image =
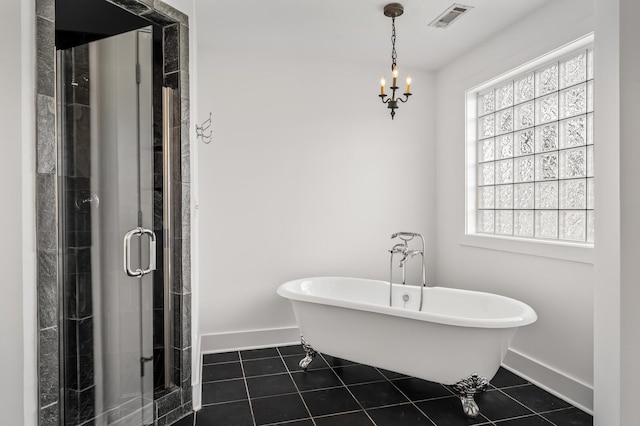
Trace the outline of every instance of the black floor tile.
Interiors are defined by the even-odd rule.
[[[434,426],[434,423],[432,422],[419,411],[416,407],[411,404],[403,404],[394,406],[372,409],[367,411],[377,426]]]
[[[340,358],[334,357],[330,355],[324,354],[322,354],[322,356],[325,360],[328,365],[332,367],[337,367],[356,364],[358,363],[352,361]]]
[[[282,356],[295,355],[302,355],[302,356],[306,355],[306,354],[301,344],[297,344],[299,345],[282,346],[277,348]]]
[[[368,408],[379,407],[387,405],[391,405],[409,402],[409,400],[395,387],[388,381],[376,382],[349,386],[349,389],[363,408],[367,409]]]
[[[358,364],[356,365],[352,365],[334,368],[335,372],[347,385],[368,382],[387,380],[376,368],[364,365]]]
[[[525,385],[523,386],[503,389],[503,391],[529,408],[536,413],[570,407],[570,404],[538,387],[533,385]]]
[[[283,426],[314,426],[314,425],[313,421],[309,418],[310,419],[297,420],[293,421],[289,421],[281,423],[277,423],[273,425],[269,425],[272,426],[276,426],[274,425]]]
[[[283,374],[281,374],[253,377],[247,378],[247,384],[250,398],[254,398],[279,395],[291,393],[296,393],[297,390],[288,372]]]
[[[552,422],[557,426],[593,426],[593,417],[579,409],[574,407],[570,408],[542,414],[541,415]]]
[[[320,416],[358,410],[362,409],[349,393],[345,387],[335,388],[315,391],[311,391],[302,393],[305,402],[312,416]]]
[[[262,375],[282,373],[288,372],[281,358],[279,356],[276,358],[270,358],[251,360],[245,361],[241,364],[243,364],[244,370],[246,377],[257,376]]]
[[[241,378],[243,377],[242,368],[240,362],[230,362],[226,363],[204,365],[202,369],[202,381],[206,382],[230,379]]]
[[[378,369],[386,378],[390,380],[410,377],[403,374],[383,369],[378,368]]]
[[[240,351],[240,355],[243,361],[253,359],[266,358],[279,357],[280,355],[276,348],[272,347],[273,348],[265,348],[249,350],[244,350]]]
[[[253,421],[250,407],[248,401],[233,402],[208,406],[204,406],[196,415],[196,426],[253,426]]]
[[[479,407],[480,411],[484,416],[493,421],[506,419],[521,416],[531,415],[533,412],[500,391],[495,390],[480,393],[475,395],[475,400]]]
[[[309,414],[307,411],[299,394],[292,394],[262,398],[252,400],[252,404],[256,425],[261,425],[309,418]]]
[[[373,424],[367,415],[363,411],[354,412],[341,414],[322,417],[314,418],[316,426],[373,426]]]
[[[184,417],[176,422],[171,424],[171,426],[194,426],[194,416],[196,416],[192,413],[185,417]]]
[[[496,426],[552,426],[552,424],[543,418],[537,415],[529,416],[501,421],[495,423]]]
[[[301,392],[312,390],[316,390],[333,387],[342,386],[342,383],[336,375],[331,369],[327,368],[328,369],[316,370],[312,371],[291,373],[293,379]]]
[[[393,384],[399,388],[410,400],[415,401],[451,396],[452,394],[446,387],[438,383],[415,378],[407,378],[403,379],[393,380]]]
[[[305,371],[299,366],[299,362],[304,358],[304,355],[289,355],[287,356],[283,356],[283,359],[287,367],[291,372],[298,371]],[[307,371],[330,368],[321,356],[316,356],[311,363],[307,366]]]
[[[416,403],[417,406],[438,426],[461,426],[485,424],[490,421],[481,414],[474,419],[467,417],[463,411],[460,399],[456,396],[451,396],[443,398],[433,399]]]
[[[514,386],[524,385],[529,383],[528,381],[515,374],[504,368],[500,367],[498,371],[494,377],[490,382],[494,387],[499,388]]]
[[[242,400],[248,400],[245,383],[243,379],[235,379],[233,380],[203,383],[202,386],[202,401],[203,405],[210,404]]]
[[[211,354],[203,354],[203,364],[208,364],[224,362],[239,361],[239,356],[237,351],[228,352]]]

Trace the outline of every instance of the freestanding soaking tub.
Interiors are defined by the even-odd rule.
[[[531,307],[517,300],[493,294],[440,287],[426,287],[392,284],[392,306],[389,306],[390,293],[389,282],[354,278],[334,277],[317,277],[289,281],[279,286],[277,294],[291,300],[307,355],[300,363],[301,367],[306,368],[316,351],[431,381],[454,386],[460,395],[464,411],[470,417],[478,416],[479,410],[472,396],[477,392],[484,390],[497,371],[518,328],[535,322],[538,317]],[[422,311],[418,310],[421,289],[424,293]]]

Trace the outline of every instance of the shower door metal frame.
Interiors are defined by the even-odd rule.
[[[178,112],[170,132],[176,136],[169,154],[174,170],[169,177],[173,195],[171,209],[174,225],[169,239],[174,248],[171,260],[172,272],[171,294],[173,301],[170,306],[173,322],[172,353],[178,355],[172,374],[177,386],[154,396],[155,423],[169,424],[192,410],[191,379],[191,323],[190,242],[190,168],[188,66],[188,19],[186,15],[159,0],[105,0],[147,20],[163,28],[162,45],[162,74],[163,84],[174,89],[177,95],[173,98],[172,110]],[[59,142],[56,127],[55,0],[34,0],[36,13],[36,127],[36,244],[38,311],[38,425],[59,425],[61,421],[59,331],[58,312],[61,283],[58,276],[58,185],[57,154]]]

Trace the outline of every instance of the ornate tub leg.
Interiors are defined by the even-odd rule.
[[[301,334],[301,343],[306,355],[299,363],[299,365],[302,369],[306,371],[308,366],[312,362],[315,357],[317,353],[305,339]]]
[[[479,392],[485,391],[489,385],[489,381],[485,378],[475,373],[470,376],[459,381],[453,386],[454,389],[459,395],[464,413],[470,418],[474,418],[478,416],[480,412],[479,408],[474,399],[474,395]]]

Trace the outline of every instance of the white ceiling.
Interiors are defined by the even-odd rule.
[[[196,14],[199,46],[219,50],[255,50],[269,54],[295,55],[304,57],[310,55],[338,61],[350,60],[358,63],[391,64],[391,19],[383,15],[384,5],[392,1],[375,0],[196,0]],[[430,22],[453,4],[455,0],[400,0],[404,7],[404,14],[396,19],[398,66],[430,70],[437,70],[479,43],[505,28],[512,25],[544,4],[555,0],[457,0],[462,4],[475,7],[446,29],[427,27]]]

